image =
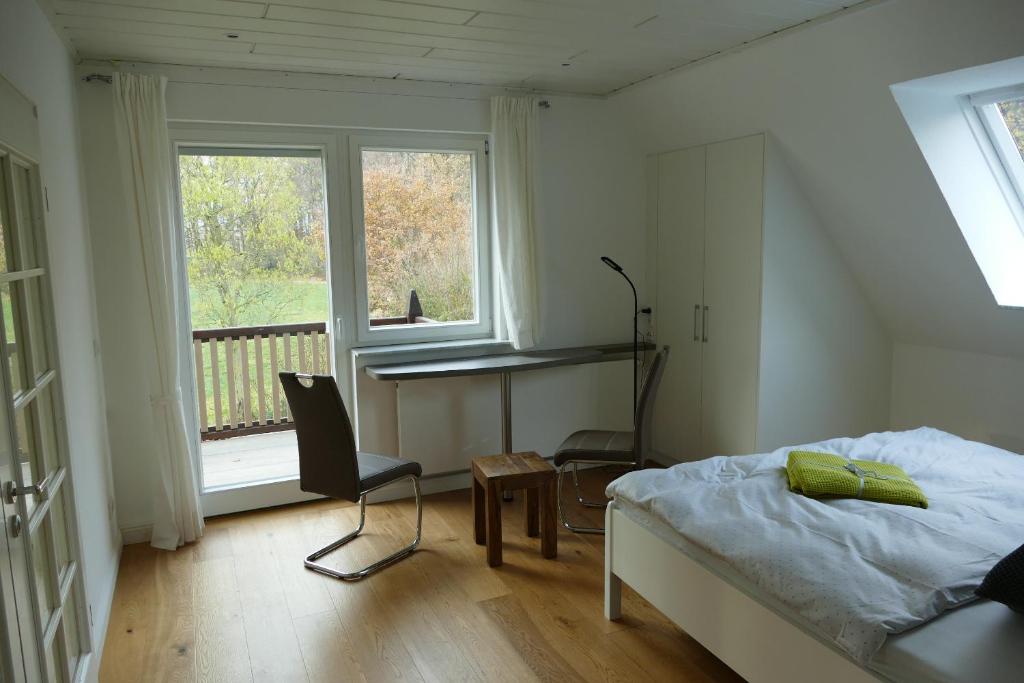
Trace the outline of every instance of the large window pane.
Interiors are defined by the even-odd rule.
[[[328,291],[325,278],[326,244],[322,160],[318,157],[182,154],[179,158],[181,196],[187,256],[193,329],[216,328],[322,321],[328,318]]]
[[[298,477],[298,458],[277,373],[287,369],[319,373],[331,373],[326,217],[323,161],[318,152],[248,148],[227,150],[195,147],[182,149],[179,156],[181,205],[188,270],[197,407],[202,445],[203,488],[207,490]]]
[[[372,325],[467,321],[476,320],[473,155],[467,152],[430,152],[395,150],[363,150],[361,156],[367,280],[368,310]],[[408,320],[412,290],[416,293],[422,312],[420,319]]]

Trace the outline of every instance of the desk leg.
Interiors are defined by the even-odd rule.
[[[512,453],[512,428],[511,373],[506,371],[500,374],[501,413],[501,425],[502,453]],[[511,490],[505,490],[502,495],[504,501],[513,501],[513,494]]]

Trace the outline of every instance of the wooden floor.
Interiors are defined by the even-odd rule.
[[[474,544],[469,490],[425,497],[422,546],[413,556],[358,583],[344,583],[304,570],[302,557],[354,527],[358,515],[356,506],[325,501],[210,519],[203,540],[171,554],[140,544],[124,548],[100,676],[102,682],[179,681],[493,681],[740,681],[735,674],[630,590],[624,590],[624,619],[615,623],[603,618],[603,538],[560,531],[557,560],[541,559],[538,539],[522,535],[521,497],[503,507],[505,545],[504,566],[488,569],[483,548]],[[365,535],[331,556],[340,568],[351,569],[399,547],[412,535],[414,505],[409,500],[369,506]],[[600,491],[599,477],[589,477],[593,491]]]

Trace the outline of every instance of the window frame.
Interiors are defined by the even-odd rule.
[[[356,336],[360,345],[375,345],[486,338],[494,336],[491,241],[491,224],[488,140],[486,135],[416,132],[360,133],[348,136],[350,189],[355,262]],[[474,282],[475,320],[469,321],[423,324],[392,325],[371,327],[369,315],[365,223],[364,219],[362,157],[363,151],[399,151],[468,153],[472,156],[474,205],[473,210]]]
[[[1024,83],[1013,86],[994,89],[973,94],[968,97],[968,102],[975,112],[989,146],[985,150],[993,162],[995,174],[1017,220],[1018,227],[1024,235],[1024,154],[1018,147],[998,107],[1000,103],[1012,100],[1024,99]]]

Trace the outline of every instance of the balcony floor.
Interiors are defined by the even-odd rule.
[[[201,449],[204,485],[205,489],[242,485],[257,482],[287,478],[297,478],[299,473],[297,444],[295,430],[240,436],[232,438],[201,442]]]

